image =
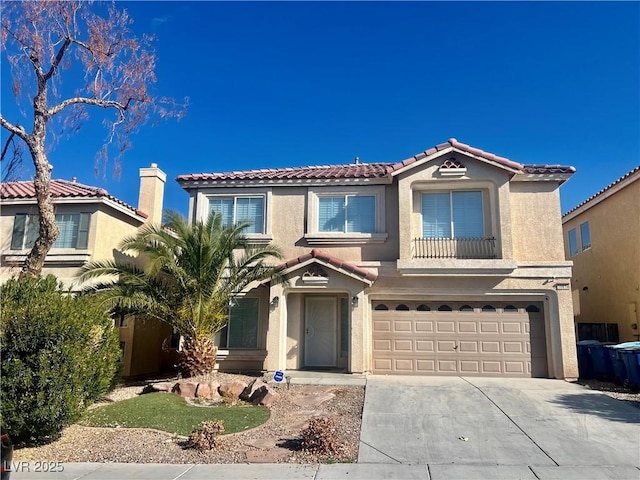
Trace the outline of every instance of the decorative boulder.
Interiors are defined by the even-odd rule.
[[[198,384],[193,382],[186,381],[182,381],[173,386],[172,392],[177,394],[185,398],[195,398]]]
[[[260,378],[250,383],[243,391],[240,395],[239,398],[244,401],[250,402],[253,395],[256,391],[262,387],[267,387],[267,384]]]
[[[195,394],[196,398],[206,399],[209,400],[218,398],[221,396],[218,392],[218,385],[210,383],[199,383]]]
[[[237,380],[235,380],[222,384],[218,389],[221,396],[237,398],[240,396],[247,386],[247,385],[242,382]]]
[[[263,385],[252,394],[250,400],[253,405],[262,405],[268,407],[272,406],[279,398],[279,394],[266,385]]]

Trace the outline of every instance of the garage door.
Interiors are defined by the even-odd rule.
[[[373,369],[375,374],[442,375],[467,375],[541,377],[547,377],[546,345],[542,304],[532,303],[464,303],[373,301]]]

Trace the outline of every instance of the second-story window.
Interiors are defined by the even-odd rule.
[[[369,233],[374,233],[376,230],[376,214],[375,209],[376,203],[375,196],[363,195],[342,195],[338,196],[320,196],[318,200],[319,210],[319,225],[318,232]]]
[[[569,255],[572,257],[578,254],[578,246],[576,229],[574,228],[575,229],[570,229],[568,233],[569,249]]]
[[[88,245],[88,238],[90,219],[90,213],[73,213],[71,214],[56,214],[55,219],[60,231],[59,235],[52,247],[53,248],[80,249],[86,249]],[[12,235],[11,250],[24,250],[32,248],[39,234],[39,215],[17,214],[14,220],[14,226]]]
[[[482,191],[451,191],[447,192],[422,193],[422,232],[424,238],[480,238],[484,236],[484,221],[482,197]]]
[[[580,228],[581,246],[582,250],[585,250],[591,247],[590,232],[589,224],[588,221],[581,224],[580,223]]]
[[[225,226],[241,222],[249,222],[250,224],[245,230],[246,233],[256,233],[260,234],[264,233],[264,196],[217,196],[209,198],[209,203],[210,211],[216,212],[221,214],[223,219],[223,225]]]

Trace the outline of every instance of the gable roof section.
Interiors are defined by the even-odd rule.
[[[389,183],[392,177],[418,165],[452,151],[474,156],[480,160],[508,170],[517,174],[523,174],[523,178],[529,176],[553,176],[562,175],[564,180],[575,172],[575,168],[571,166],[553,165],[526,165],[473,147],[451,138],[447,142],[435,146],[401,162],[362,164],[358,163],[343,165],[328,165],[239,171],[215,173],[200,173],[180,175],[175,179],[184,188],[194,185],[239,186],[245,184],[295,184],[326,180],[359,180],[378,181],[378,183]]]
[[[562,220],[564,223],[574,218],[627,186],[640,179],[640,165],[630,171],[573,208],[563,215]]]
[[[393,165],[393,175],[396,175],[409,169],[419,163],[423,163],[431,159],[430,157],[438,156],[454,150],[475,156],[482,160],[498,166],[505,167],[515,172],[520,171],[524,169],[524,165],[513,161],[479,149],[457,141],[454,137],[446,142],[435,146],[403,161]]]
[[[337,257],[318,249],[313,249],[308,253],[296,258],[291,259],[277,266],[278,270],[284,273],[287,273],[310,263],[315,260],[324,265],[333,267],[335,270],[348,275],[353,276],[370,285],[377,279],[377,274],[369,270],[359,267],[352,263],[344,261]]]
[[[50,185],[51,194],[54,201],[61,199],[96,200],[107,200],[115,203],[131,213],[143,218],[147,218],[147,214],[133,207],[111,195],[104,189],[65,180],[51,180]],[[34,181],[17,181],[15,182],[8,182],[0,184],[0,201],[11,201],[15,204],[22,200],[35,203],[36,199]]]

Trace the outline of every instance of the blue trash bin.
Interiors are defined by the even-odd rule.
[[[633,391],[640,391],[640,347],[631,347],[633,348],[621,349],[618,350],[619,355],[623,362],[626,368],[628,387]]]
[[[600,343],[595,340],[584,340],[577,343],[577,352],[578,358],[579,378],[582,379],[591,379],[595,378],[594,373],[593,364],[590,351],[591,347]]]
[[[615,345],[611,345],[606,348],[609,354],[614,371],[614,376],[613,380],[616,385],[623,385],[628,379],[627,369],[624,362],[619,354],[620,350],[624,349],[640,347],[640,341],[634,342],[626,342]]]
[[[594,377],[599,380],[608,381],[613,380],[614,374],[614,366],[608,351],[608,347],[614,344],[611,343],[599,343],[588,347],[592,362]]]

